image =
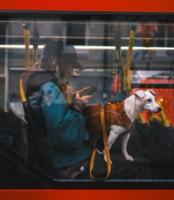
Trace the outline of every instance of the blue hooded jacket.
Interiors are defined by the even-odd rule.
[[[32,106],[36,106],[40,103],[43,114],[48,135],[48,143],[47,148],[54,166],[55,168],[59,168],[66,167],[76,164],[88,158],[90,153],[89,146],[86,141],[87,135],[86,131],[84,118],[82,113],[69,106],[69,105],[63,93],[55,82],[49,81],[41,85],[40,89],[32,94],[29,98],[30,104]]]

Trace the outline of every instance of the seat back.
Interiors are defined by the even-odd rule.
[[[36,108],[31,107],[26,95],[24,80],[21,77],[19,87],[20,91],[20,95],[24,110],[25,119],[27,123],[26,122],[26,126],[28,135],[29,150],[33,148],[35,155],[37,159],[37,164],[38,164],[41,171],[47,176],[51,178],[53,178],[54,174],[54,168],[51,161],[48,150],[47,149],[47,133],[46,128],[44,125],[44,118],[42,114],[41,107],[39,106]]]

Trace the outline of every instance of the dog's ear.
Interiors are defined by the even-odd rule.
[[[149,90],[149,92],[155,96],[156,96],[156,92],[153,90]]]
[[[144,98],[145,96],[145,94],[143,90],[140,90],[135,92],[135,96],[139,97],[140,98]]]

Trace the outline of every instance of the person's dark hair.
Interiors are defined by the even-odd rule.
[[[51,70],[49,64],[49,60],[55,58],[59,63],[61,59],[62,59],[66,61],[66,63],[70,63],[75,67],[81,69],[83,69],[83,67],[78,63],[77,58],[77,54],[75,48],[72,46],[64,46],[63,41],[59,41],[61,40],[57,41],[51,41],[47,42],[43,50],[43,52],[41,62],[41,66],[42,68],[47,70]]]
[[[51,41],[47,42],[43,51],[43,57],[48,58],[51,56],[54,57],[59,57],[61,55],[63,47],[63,42],[61,41]]]
[[[52,58],[56,58],[58,61],[60,58],[62,53],[63,47],[63,42],[61,41],[50,41],[46,43],[44,48],[43,51],[42,57],[41,60],[41,66],[43,69],[50,70],[49,61]]]

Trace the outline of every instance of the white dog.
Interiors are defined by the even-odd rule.
[[[136,92],[135,93],[124,100],[124,109],[125,113],[129,119],[130,120],[130,124],[134,122],[141,112],[145,110],[149,110],[151,112],[160,112],[161,110],[160,106],[159,105],[155,100],[155,94],[152,90],[142,91],[144,90],[140,90]],[[109,146],[111,149],[112,144],[115,142],[119,135],[125,132],[125,131],[129,131],[126,134],[123,139],[122,147],[122,151],[124,156],[126,160],[132,161],[134,160],[132,156],[129,155],[127,151],[127,147],[128,141],[130,137],[129,127],[127,128],[123,127],[119,125],[113,124],[112,126],[111,124],[108,140]]]

